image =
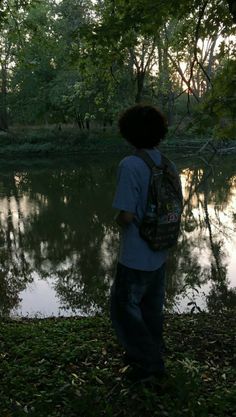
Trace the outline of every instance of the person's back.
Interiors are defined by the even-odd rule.
[[[164,364],[162,356],[162,347],[163,343],[162,336],[163,308],[165,288],[165,264],[167,257],[167,250],[159,251],[153,251],[144,239],[140,237],[138,225],[144,215],[146,208],[149,183],[151,174],[149,168],[143,160],[134,154],[125,158],[120,162],[118,170],[116,191],[112,207],[119,210],[117,222],[121,227],[121,233],[120,250],[117,271],[111,293],[111,318],[118,338],[125,349],[127,358],[131,364],[135,364],[134,371],[135,376],[140,377],[156,374],[164,374]],[[161,161],[161,156],[157,147],[166,134],[167,130],[165,118],[154,106],[136,105],[125,111],[118,122],[122,136],[137,149],[144,149],[158,166]]]
[[[149,168],[146,163],[137,156],[132,155],[125,158],[120,162],[118,170],[118,184],[113,204],[113,208],[124,211],[134,213],[136,222],[132,222],[122,229],[121,234],[121,241],[119,258],[119,262],[128,267],[145,271],[151,271],[160,267],[167,258],[167,251],[152,251],[146,241],[140,237],[138,225],[145,214],[148,192],[151,173]],[[151,149],[145,149],[157,165],[161,163],[161,157],[158,149],[155,148]]]

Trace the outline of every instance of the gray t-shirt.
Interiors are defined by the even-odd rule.
[[[118,167],[117,186],[113,204],[113,208],[133,213],[139,222],[144,215],[146,207],[149,182],[150,180],[150,169],[142,159],[134,155],[123,158]],[[123,228],[122,227],[119,257],[119,262],[127,267],[144,271],[152,271],[161,267],[166,260],[168,252],[167,250],[159,251],[154,251],[150,249],[146,241],[140,237],[138,228],[133,222]],[[161,162],[160,151],[154,149],[145,149],[157,165]]]

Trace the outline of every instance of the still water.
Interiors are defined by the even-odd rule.
[[[11,161],[1,161],[0,178],[0,314],[14,316],[89,315],[108,309],[109,289],[115,273],[119,243],[119,230],[114,221],[115,214],[111,207],[115,186],[117,166],[120,156],[103,156],[44,160],[30,160],[23,162]],[[227,308],[235,304],[236,294],[236,170],[235,157],[214,158],[209,165],[199,158],[190,158],[171,155],[181,174],[185,201],[181,238],[177,248],[170,252],[168,264],[166,308],[171,311],[186,311],[204,309],[213,311]]]

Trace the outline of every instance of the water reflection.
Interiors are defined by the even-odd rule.
[[[171,288],[172,302],[176,295],[193,294],[189,299],[189,305],[193,311],[199,309],[199,298],[198,294],[205,295],[202,291],[203,287],[208,288],[208,294],[204,297],[208,310],[217,311],[235,306],[235,289],[230,288],[230,280],[228,274],[228,264],[232,262],[236,245],[236,241],[234,237],[235,225],[234,219],[236,207],[236,183],[235,170],[232,159],[228,158],[222,165],[222,161],[215,161],[215,165],[208,165],[192,168],[186,168],[182,170],[182,182],[184,187],[185,201],[185,207],[183,219],[181,240],[177,250],[173,253],[173,257],[169,265],[169,276],[174,278]],[[232,285],[235,280],[235,268],[231,277]],[[177,277],[174,275],[177,270]],[[221,165],[221,171],[218,170]]]
[[[111,206],[115,185],[115,176],[118,158],[101,160],[45,161],[26,167],[22,165],[15,169],[6,164],[0,178],[0,219],[1,223],[0,236],[0,314],[9,314],[13,311],[25,312],[25,307],[20,298],[28,299],[30,284],[44,281],[50,285],[57,300],[58,309],[62,312],[90,314],[108,308],[108,296],[111,283],[115,271],[119,240],[118,229],[114,222],[114,215]],[[204,161],[189,161],[183,160],[176,161],[182,173],[185,201],[181,238],[177,249],[171,252],[168,267],[168,287],[167,308],[180,308],[180,299],[184,299],[191,309],[201,308],[206,303],[208,310],[225,309],[235,303],[235,291],[232,280],[236,273],[233,256],[236,245],[234,234],[236,226],[236,169],[233,159],[227,157],[226,161],[213,160],[211,165],[206,165]],[[34,303],[34,292],[32,291],[32,306]],[[204,297],[203,288],[207,293]]]

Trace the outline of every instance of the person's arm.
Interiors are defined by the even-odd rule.
[[[134,217],[134,213],[127,212],[122,210],[123,211],[120,211],[116,218],[116,222],[119,226],[123,227],[128,225],[133,222]]]
[[[118,209],[118,214],[115,219],[116,222],[119,226],[124,227],[128,226],[133,220],[135,216],[137,203],[139,196],[140,191],[136,175],[132,166],[130,168],[129,160],[125,159],[120,164],[118,170],[117,181],[117,185],[115,195],[113,202],[113,208]]]

